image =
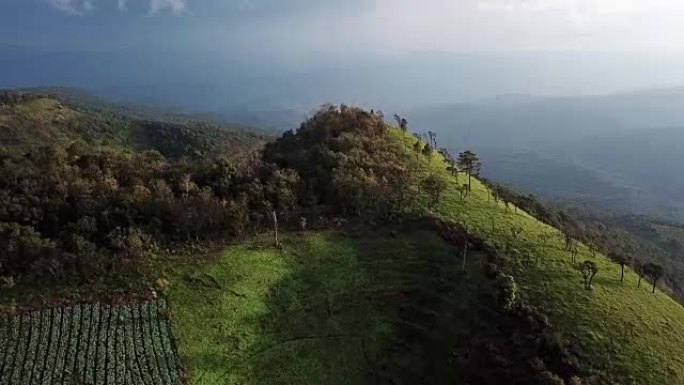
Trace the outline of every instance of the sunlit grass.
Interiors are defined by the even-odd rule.
[[[522,210],[511,207],[507,210],[503,204],[494,202],[481,182],[473,180],[473,189],[466,201],[462,201],[456,189],[459,183],[466,183],[466,177],[461,173],[458,184],[446,169],[447,165],[441,155],[436,153],[429,159],[419,157],[413,168],[420,170],[416,179],[432,174],[439,175],[447,181],[448,187],[434,213],[438,217],[466,224],[471,229],[514,257],[514,261],[509,268],[520,287],[523,296],[528,302],[542,310],[550,319],[554,328],[564,334],[567,339],[577,342],[582,350],[582,359],[625,383],[648,384],[684,384],[684,308],[667,295],[658,291],[653,295],[648,281],[642,281],[641,288],[637,288],[638,275],[626,267],[624,283],[620,284],[620,267],[599,253],[593,258],[586,245],[581,245],[577,261],[592,260],[598,265],[599,271],[591,291],[584,290],[581,275],[571,262],[571,254],[564,249],[564,242],[558,231],[536,220]],[[407,153],[411,152],[415,138],[394,129],[391,134],[396,139],[404,142]],[[515,226],[521,226],[524,231],[515,239],[510,230]],[[553,234],[542,252],[542,237],[544,233]],[[411,153],[409,159],[417,159]]]
[[[437,326],[419,324],[411,317],[440,314],[439,304],[415,303],[406,294],[417,291],[426,292],[433,298],[439,297],[434,288],[440,285],[466,297],[458,302],[466,306],[470,290],[461,289],[459,285],[476,285],[472,280],[461,280],[457,265],[450,264],[457,252],[433,233],[413,230],[391,237],[386,230],[371,234],[344,235],[332,232],[314,232],[284,235],[282,250],[271,247],[268,239],[256,239],[247,244],[228,248],[214,261],[180,267],[169,273],[172,284],[170,296],[176,333],[180,341],[180,353],[189,371],[191,384],[360,384],[372,382],[371,377],[385,357],[388,345],[404,346],[404,351],[394,353],[391,365],[410,371],[414,369],[422,376],[421,365],[430,352],[421,353],[422,343],[404,339],[402,331],[410,330],[412,334],[425,335],[418,340],[443,340]],[[203,277],[210,280],[201,282],[190,277]],[[438,276],[444,276],[443,282],[436,284]],[[220,287],[214,285],[213,279],[220,283]]]

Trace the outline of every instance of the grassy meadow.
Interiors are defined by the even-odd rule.
[[[209,264],[180,267],[169,273],[174,278],[170,293],[176,334],[180,341],[180,353],[190,371],[190,384],[364,384],[393,377],[414,378],[444,378],[445,371],[451,370],[445,351],[458,336],[445,339],[448,333],[467,332],[469,318],[452,319],[455,310],[462,314],[469,308],[470,294],[477,286],[477,277],[464,277],[454,260],[457,251],[431,232],[412,230],[391,232],[382,228],[373,233],[306,232],[286,235],[281,250],[270,246],[270,239],[257,239],[248,244],[228,248]]]

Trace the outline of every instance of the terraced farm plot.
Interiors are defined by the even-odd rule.
[[[0,385],[59,384],[134,384],[138,385],[181,384],[181,366],[176,351],[167,314],[167,306],[165,300],[157,300],[128,305],[86,304],[28,312],[11,317],[0,318]]]

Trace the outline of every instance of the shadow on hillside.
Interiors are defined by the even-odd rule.
[[[395,237],[363,234],[357,234],[347,237],[328,235],[321,241],[286,244],[286,249],[296,255],[293,272],[270,290],[267,314],[253,320],[263,332],[248,355],[250,364],[245,374],[253,384],[330,384],[451,383],[456,375],[453,363],[453,343],[464,337],[458,334],[466,329],[468,301],[463,298],[472,283],[461,275],[455,249],[447,245],[432,232],[398,232]]]

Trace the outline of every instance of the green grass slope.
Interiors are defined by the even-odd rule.
[[[400,377],[412,383],[427,381],[437,384],[440,378],[458,378],[458,373],[449,373],[448,359],[451,352],[443,342],[464,337],[445,338],[449,329],[464,332],[470,329],[470,317],[450,318],[455,311],[460,314],[477,305],[469,302],[469,294],[477,289],[477,278],[463,279],[459,267],[452,263],[457,251],[430,231],[411,230],[394,232],[379,230],[374,233],[307,232],[287,235],[280,250],[270,246],[270,239],[258,239],[244,245],[229,248],[209,264],[192,264],[167,272],[171,279],[170,299],[173,304],[173,317],[180,342],[180,353],[188,367],[191,384],[342,384],[389,383],[387,379]],[[444,311],[443,306],[450,306],[453,312]]]
[[[420,176],[439,175],[449,184],[439,205],[433,209],[435,216],[464,224],[513,256],[513,261],[508,268],[519,286],[521,294],[526,300],[546,313],[555,329],[582,347],[581,359],[595,368],[598,378],[603,370],[622,384],[667,384],[684,383],[684,310],[682,306],[663,293],[652,294],[647,281],[637,288],[638,275],[626,268],[624,284],[620,284],[620,267],[602,255],[592,257],[587,247],[581,246],[578,261],[591,260],[598,265],[599,271],[591,291],[584,290],[581,275],[572,263],[570,252],[565,250],[562,236],[553,236],[542,251],[542,233],[558,234],[557,230],[542,223],[520,210],[509,209],[491,199],[485,186],[473,179],[473,191],[466,201],[462,201],[456,189],[459,184],[446,170],[447,165],[441,155],[434,154],[429,160],[418,158],[414,165]],[[412,156],[410,149],[415,139],[394,129],[391,133],[396,140],[405,142],[406,156]],[[517,238],[512,235],[512,228],[519,226],[524,230]],[[465,183],[465,176],[461,173],[460,183]]]

